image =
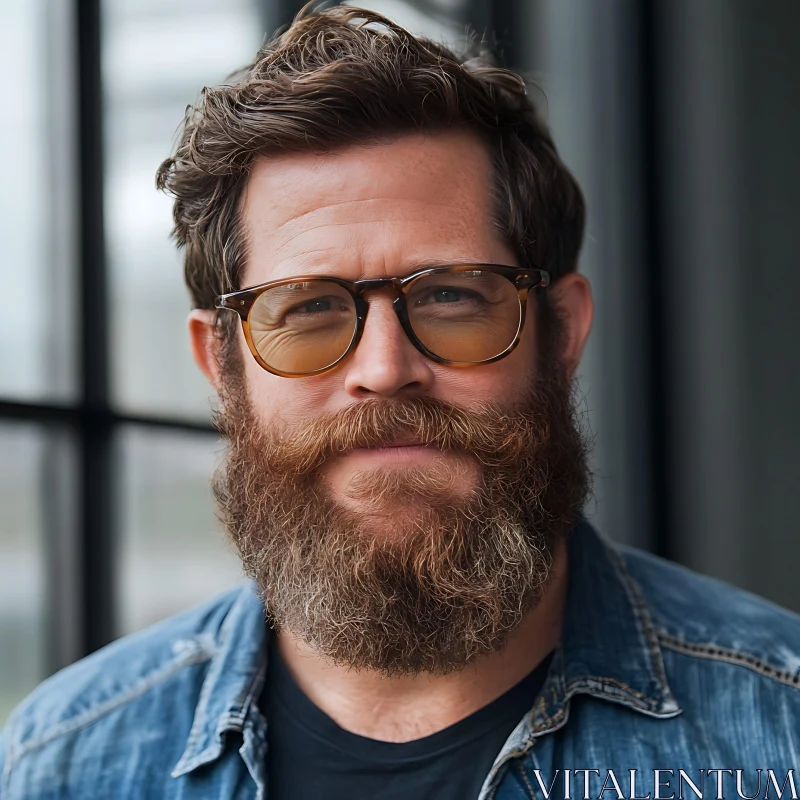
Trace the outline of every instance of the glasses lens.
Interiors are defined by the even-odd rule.
[[[486,270],[473,270],[433,273],[421,278],[412,285],[407,295],[406,300],[411,327],[419,340],[430,352],[446,360],[457,362],[480,362],[501,354],[513,343],[519,327],[521,312],[517,288],[507,278]]]
[[[254,303],[249,316],[251,338],[260,356],[267,365],[281,372],[301,374],[317,371],[333,364],[347,351],[356,329],[356,310],[352,296],[342,287],[332,281],[316,280],[276,286],[262,293]]]

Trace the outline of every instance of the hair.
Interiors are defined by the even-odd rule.
[[[378,13],[345,5],[321,10],[309,3],[283,32],[279,32],[262,46],[252,63],[233,75],[227,84],[202,90],[198,103],[187,108],[174,154],[158,167],[157,186],[174,197],[174,238],[183,249],[185,278],[194,308],[213,308],[216,295],[239,289],[239,277],[248,252],[241,218],[240,198],[255,159],[296,151],[328,152],[352,144],[382,143],[405,133],[461,128],[474,131],[487,145],[493,162],[494,224],[523,265],[549,270],[553,281],[576,267],[586,221],[582,191],[561,160],[547,128],[526,91],[525,80],[516,73],[496,66],[490,53],[470,45],[460,57],[443,45],[415,35]]]

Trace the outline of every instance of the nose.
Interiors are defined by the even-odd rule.
[[[430,360],[416,349],[403,330],[392,305],[392,297],[382,292],[370,298],[369,310],[360,342],[345,364],[346,373],[344,378],[345,390],[352,396],[361,398],[369,396],[397,397],[429,391],[435,382]]]

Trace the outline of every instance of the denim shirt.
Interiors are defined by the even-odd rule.
[[[697,797],[685,777],[706,797],[797,797],[800,792],[800,617],[759,598],[632,548],[613,544],[580,519],[570,538],[569,585],[563,632],[540,696],[507,740],[484,783],[479,800],[522,800],[526,798]],[[13,714],[0,740],[0,796],[5,800],[52,798],[267,798],[267,724],[256,702],[265,680],[267,627],[261,602],[249,584],[193,610],[118,641],[47,679]]]

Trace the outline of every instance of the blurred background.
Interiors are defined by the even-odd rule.
[[[654,551],[800,611],[796,501],[800,479],[800,426],[797,413],[800,274],[794,249],[800,217],[800,4],[791,0],[599,0],[362,0],[414,31],[459,48],[469,25],[498,46],[502,62],[527,74],[563,157],[585,190],[590,215],[581,269],[593,282],[597,318],[579,378],[595,439],[595,495],[587,515],[609,537]],[[171,201],[154,190],[154,170],[168,153],[187,104],[253,56],[264,35],[290,20],[301,4],[282,0],[0,0],[0,68],[5,76],[0,148],[5,157],[0,194],[0,271],[4,300],[0,323],[0,719],[45,676],[111,640],[181,610],[241,580],[239,566],[216,523],[208,480],[222,447],[209,424],[209,389],[191,360],[185,326],[188,303],[178,255],[169,240]]]

